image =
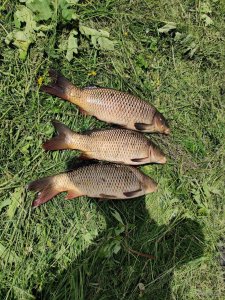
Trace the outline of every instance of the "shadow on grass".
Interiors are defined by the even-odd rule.
[[[77,257],[67,270],[55,278],[55,281],[46,283],[41,292],[33,291],[37,299],[86,299],[94,300],[105,299],[138,299],[138,298],[151,300],[152,299],[163,300],[171,299],[171,284],[173,277],[174,271],[183,265],[201,257],[203,253],[204,238],[201,227],[197,222],[187,218],[174,219],[169,224],[159,226],[151,217],[145,206],[145,197],[127,201],[115,201],[97,202],[96,204],[101,213],[105,216],[107,223],[106,229],[81,256]],[[152,254],[156,259],[149,259],[132,253],[128,248],[144,253]],[[124,224],[119,223],[111,214],[112,208],[119,212]],[[116,255],[114,252],[116,243],[122,247]],[[124,227],[125,229],[119,230]]]

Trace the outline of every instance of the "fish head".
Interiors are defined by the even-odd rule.
[[[165,164],[167,160],[165,155],[155,144],[151,143],[149,148],[149,152],[150,162],[158,163],[163,164]]]
[[[153,125],[152,123],[155,132],[164,133],[164,134],[168,134],[170,133],[170,129],[168,125],[168,123],[164,117],[160,112],[156,111],[156,112],[153,118]]]
[[[144,189],[146,193],[151,193],[156,191],[157,189],[157,184],[154,180],[149,177],[145,175],[144,176],[143,183]]]

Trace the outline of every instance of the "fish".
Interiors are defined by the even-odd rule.
[[[93,130],[85,132],[81,134],[72,131],[69,127],[55,120],[51,122],[58,132],[58,135],[43,143],[43,147],[46,151],[51,150],[74,149],[80,150],[82,153],[81,158],[86,159],[94,159],[130,165],[140,165],[148,163],[159,163],[163,164],[166,163],[166,158],[163,152],[152,142],[141,133],[131,130],[114,128],[98,130]]]
[[[154,132],[168,134],[170,133],[170,129],[165,118],[154,106],[138,97],[125,92],[109,88],[91,86],[93,87],[80,88],[75,86],[67,79],[55,70],[50,70],[49,75],[52,81],[49,85],[41,85],[40,90],[68,101],[78,106],[81,112],[87,115],[92,115],[98,119],[112,124],[116,124],[124,128],[144,132]]]
[[[33,207],[37,207],[50,200],[58,194],[62,192],[67,192],[65,199],[67,200],[82,196],[86,196],[94,198],[107,199],[129,199],[142,196],[149,193],[155,192],[157,189],[157,183],[152,179],[134,167],[125,165],[106,163],[108,164],[97,163],[78,167],[74,170],[66,173],[63,173],[47,177],[36,180],[28,184],[27,189],[30,191],[38,192],[38,195],[32,204]]]

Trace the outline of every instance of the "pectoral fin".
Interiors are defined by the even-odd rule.
[[[135,158],[130,160],[133,162],[141,162],[139,163],[144,162],[147,161],[145,160],[149,158],[147,157],[143,157],[145,158]]]
[[[143,190],[141,189],[137,189],[139,190],[129,192],[125,192],[123,193],[126,197],[131,198],[131,197],[135,197],[139,196],[139,193]]]
[[[137,130],[142,131],[149,130],[150,124],[140,123],[135,123],[134,125],[136,129]]]

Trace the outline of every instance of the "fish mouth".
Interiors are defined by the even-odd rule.
[[[161,164],[165,164],[167,161],[166,157],[164,157],[160,159],[159,162]]]

